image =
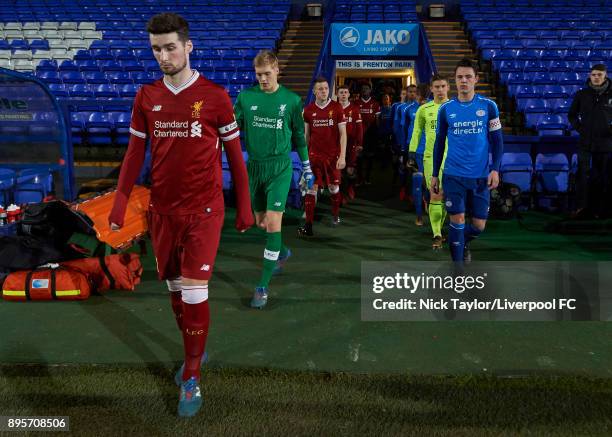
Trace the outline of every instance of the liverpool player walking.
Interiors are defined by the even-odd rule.
[[[357,157],[362,149],[362,141],[363,137],[362,120],[359,106],[349,101],[350,91],[347,85],[342,85],[337,88],[338,101],[342,107],[346,120],[347,143],[346,156],[346,183],[347,195],[350,200],[355,199],[355,189]]]
[[[264,308],[268,299],[268,286],[273,274],[281,270],[291,253],[282,243],[281,231],[282,219],[293,173],[292,161],[290,156],[292,139],[303,165],[304,177],[310,187],[314,181],[308,158],[308,152],[304,137],[304,122],[302,114],[302,102],[299,96],[278,83],[279,68],[277,56],[269,50],[263,50],[258,53],[253,62],[259,85],[244,90],[238,95],[234,108],[237,120],[245,135],[246,148],[249,155],[248,166],[249,182],[253,206],[258,227],[265,230],[267,237],[261,278],[255,289],[251,304],[252,308]]]
[[[236,228],[242,233],[254,223],[249,197],[247,174],[241,151],[238,126],[235,121],[230,99],[223,88],[207,80],[190,68],[189,58],[193,45],[189,38],[187,22],[178,14],[164,13],[152,17],[147,24],[152,50],[165,77],[149,85],[142,86],[135,97],[130,128],[130,141],[122,166],[114,205],[109,217],[112,230],[122,226],[129,196],[144,160],[146,139],[151,142],[151,201],[148,219],[159,279],[167,281],[174,313],[183,338],[186,361],[175,378],[180,385],[179,416],[194,416],[203,404],[199,385],[201,361],[204,355],[209,326],[208,283],[212,273],[224,218],[224,205],[222,188],[221,150],[220,141],[224,143],[236,190],[237,203]]]
[[[298,233],[302,236],[313,236],[312,229],[318,189],[327,187],[331,195],[332,211],[332,223],[337,226],[340,222],[339,211],[342,200],[342,196],[340,192],[341,172],[346,166],[346,120],[343,109],[340,103],[333,101],[329,98],[329,86],[325,78],[317,78],[314,85],[315,101],[304,108],[305,133],[312,170],[315,176],[315,182],[313,188],[307,192],[304,203],[306,218],[305,226],[299,228]]]

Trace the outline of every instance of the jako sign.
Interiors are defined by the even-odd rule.
[[[332,55],[359,55],[382,56],[386,55],[397,56],[417,56],[419,45],[419,28],[417,24],[409,23],[384,24],[378,23],[332,23]]]

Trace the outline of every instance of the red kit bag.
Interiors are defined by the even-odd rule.
[[[80,272],[86,275],[96,291],[106,291],[110,289],[127,290],[134,290],[135,286],[140,283],[143,270],[139,255],[135,253],[121,253],[98,258],[88,258],[62,262],[61,265]]]
[[[85,300],[90,296],[91,288],[86,276],[81,272],[55,264],[50,267],[45,267],[33,270],[13,272],[6,277],[2,287],[2,297],[6,300],[16,301],[37,300]]]

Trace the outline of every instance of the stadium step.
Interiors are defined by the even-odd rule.
[[[305,98],[309,90],[312,74],[316,64],[324,34],[323,23],[310,21],[290,21],[288,27],[280,44],[280,48],[278,52],[279,66],[281,70],[280,81],[286,86],[298,94],[303,98]]]
[[[480,67],[480,61],[478,55],[473,49],[467,36],[464,32],[459,22],[423,22],[426,32],[430,48],[439,74],[446,76],[450,80],[452,89],[454,86],[454,81],[452,78],[457,62],[463,58],[469,58]],[[488,75],[479,71],[479,82],[476,87],[476,92],[483,95],[494,99],[494,87],[488,81]]]

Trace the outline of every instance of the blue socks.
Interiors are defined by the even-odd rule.
[[[415,210],[417,217],[421,217],[423,212],[422,201],[422,194],[423,174],[419,172],[412,173],[412,193],[414,201]]]
[[[451,253],[452,260],[455,262],[459,262],[463,263],[465,239],[464,235],[465,229],[465,224],[454,223],[452,221],[449,226],[449,246]]]
[[[469,243],[480,235],[482,231],[476,227],[471,224],[465,226],[464,231],[464,244],[468,244]]]

